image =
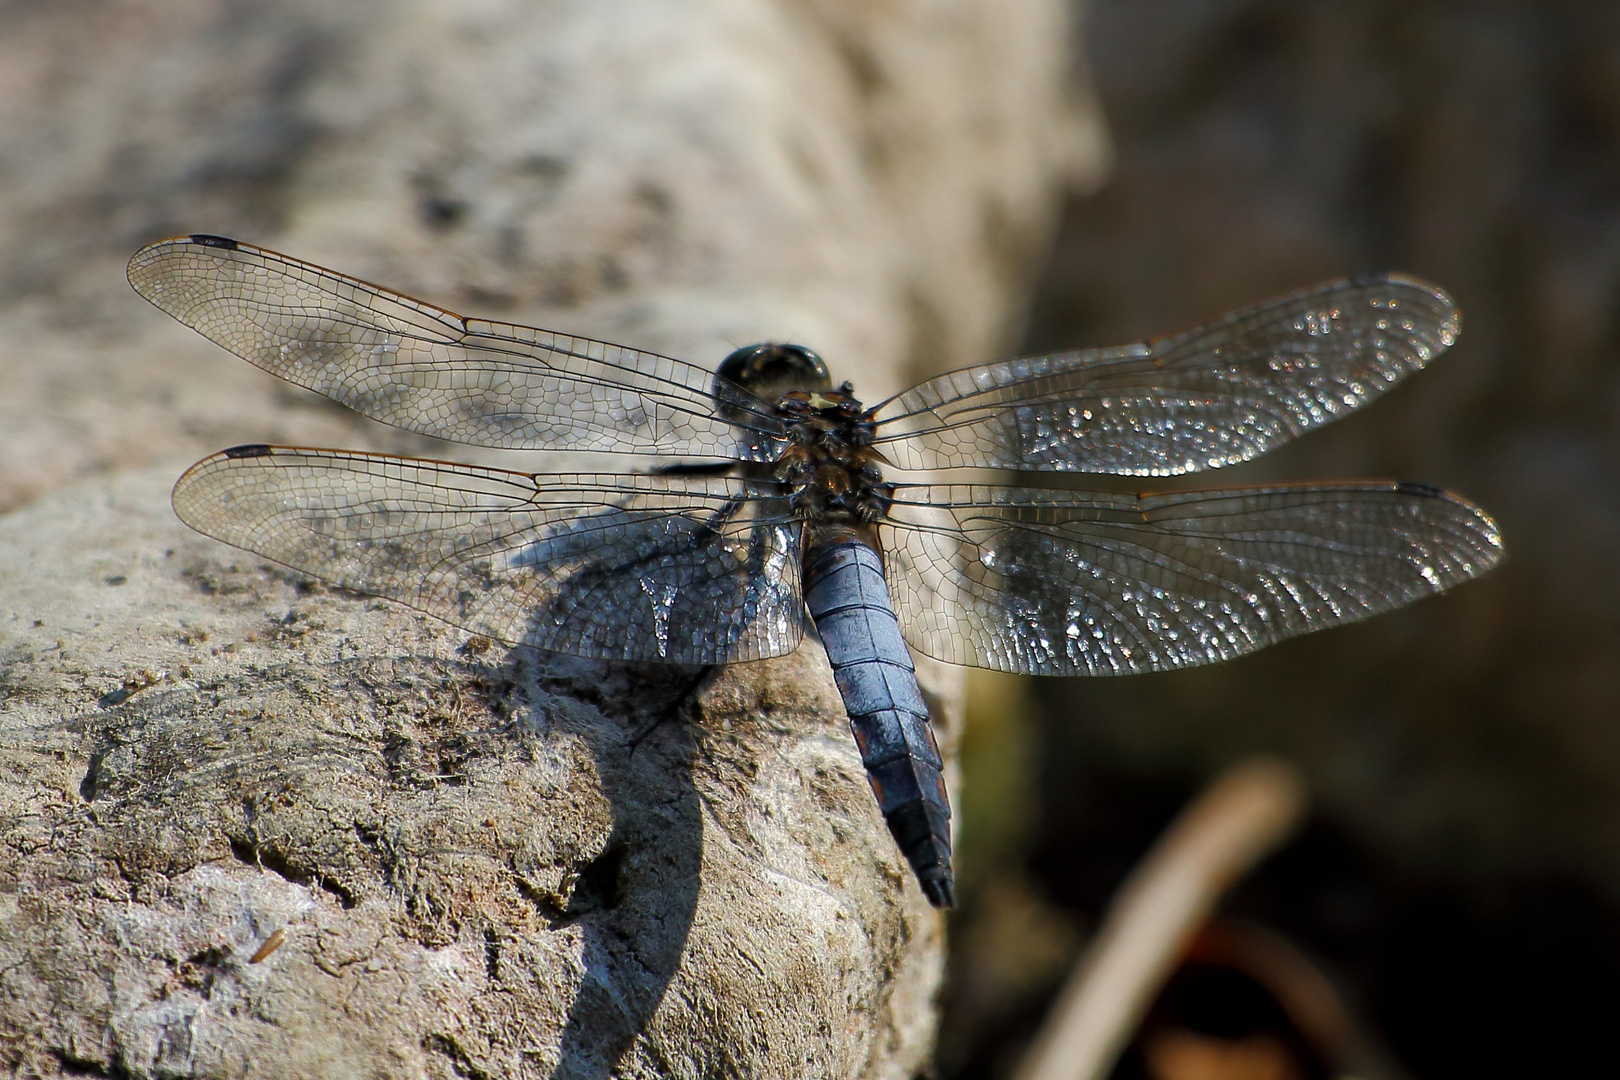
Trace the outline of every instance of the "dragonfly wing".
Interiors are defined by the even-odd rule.
[[[1212,324],[1155,341],[1112,349],[1072,352],[979,366],[939,376],[904,392],[877,409],[878,443],[886,458],[904,469],[979,467],[1142,475],[1172,475],[1239,463],[1345,414],[1417,370],[1452,343],[1460,329],[1459,314],[1444,291],[1414,279],[1387,275],[1339,281],[1231,314]]]
[[[222,238],[199,236],[160,241],[136,252],[128,267],[129,280],[137,292],[162,310],[252,364],[384,423],[447,440],[498,448],[654,453],[752,460],[771,460],[781,439],[781,426],[764,402],[693,364],[620,346],[526,327],[469,318],[278,253]]]
[[[1428,486],[1398,481],[1135,495],[974,486],[901,487],[890,513],[887,546],[890,590],[910,646],[948,662],[1022,673],[1099,675],[1169,669],[1225,660],[1291,636],[1356,620],[1397,607],[1481,574],[1501,560],[1502,540],[1490,517],[1457,496]]]
[[[329,450],[252,446],[218,453],[194,465],[178,480],[172,499],[179,517],[198,531],[337,585],[402,602],[460,627],[510,643],[594,658],[708,664],[751,660],[791,652],[802,636],[799,523],[773,485],[726,477],[646,474],[531,474],[434,461]]]

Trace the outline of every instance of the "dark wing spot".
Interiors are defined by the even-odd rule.
[[[223,452],[227,458],[242,458],[264,456],[269,456],[273,449],[267,444],[246,444],[228,448]]]
[[[1434,498],[1443,497],[1445,493],[1441,488],[1427,483],[1406,480],[1396,481],[1396,490],[1403,494]]]
[[[237,250],[240,246],[237,240],[213,234],[199,233],[190,235],[189,239],[194,243],[204,246],[220,248],[230,250]]]

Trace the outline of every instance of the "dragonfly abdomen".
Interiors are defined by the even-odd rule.
[[[803,580],[807,607],[827,650],[872,787],[889,828],[932,905],[943,908],[954,907],[954,886],[950,858],[950,811],[940,755],[910,657],[891,606],[880,555],[864,541],[841,531],[833,540],[812,544],[805,557]]]

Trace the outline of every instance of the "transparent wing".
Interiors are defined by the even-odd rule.
[[[1459,314],[1443,290],[1413,279],[1388,275],[1340,281],[1231,314],[1215,323],[1156,341],[1112,349],[1072,352],[985,365],[942,375],[904,392],[877,409],[880,450],[902,469],[981,467],[1142,475],[1173,475],[1243,462],[1359,406],[1418,369],[1452,343],[1460,329]]]
[[[790,652],[802,636],[799,524],[774,485],[716,476],[530,474],[434,461],[328,450],[247,446],[212,455],[187,470],[174,488],[173,504],[181,519],[200,532],[341,586],[399,601],[467,629],[508,642],[587,657],[703,664],[744,661]]]
[[[899,489],[885,540],[892,598],[910,646],[940,660],[1006,671],[1041,674],[1114,674],[1178,668],[1227,659],[1294,635],[1357,620],[1446,589],[1493,567],[1502,557],[1502,540],[1492,519],[1459,497],[1435,488],[1400,481],[1137,495],[972,486],[919,486]]]
[[[245,360],[384,423],[452,441],[497,448],[614,451],[758,460],[774,459],[782,430],[764,402],[692,364],[607,343],[463,316],[261,248],[218,237],[197,236],[160,241],[135,253],[127,272],[135,291],[159,308]]]

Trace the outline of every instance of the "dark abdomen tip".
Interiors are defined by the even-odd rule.
[[[951,909],[956,906],[953,877],[947,865],[941,868],[930,868],[931,872],[918,874],[919,885],[932,906],[939,909]]]

